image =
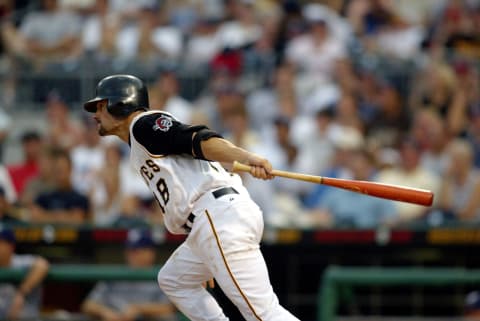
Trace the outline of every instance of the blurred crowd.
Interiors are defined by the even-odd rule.
[[[354,227],[358,228],[423,224],[433,225],[480,222],[480,97],[479,77],[480,37],[480,0],[334,0],[312,1],[288,0],[162,0],[44,0],[33,4],[28,1],[2,1],[0,5],[2,50],[0,67],[11,72],[2,82],[2,102],[15,101],[15,69],[28,64],[35,70],[46,70],[54,64],[71,64],[86,59],[100,66],[115,63],[117,67],[134,61],[143,66],[163,66],[148,82],[152,109],[166,110],[185,123],[206,124],[240,146],[267,157],[275,168],[331,177],[369,180],[432,190],[435,194],[434,206],[427,207],[379,199],[328,187],[278,178],[268,182],[254,180],[246,174],[243,179],[253,198],[262,207],[267,225],[306,228]],[[128,148],[117,141],[98,137],[95,123],[76,106],[70,105],[61,92],[52,90],[44,102],[46,131],[28,130],[21,136],[24,160],[0,166],[0,220],[21,223],[89,223],[105,226],[130,226],[134,224],[160,224],[162,219],[157,204],[139,176],[128,164]],[[208,75],[200,93],[193,98],[182,97],[178,71],[186,66],[202,70]],[[0,118],[0,137],[4,140],[15,121],[2,114]]]

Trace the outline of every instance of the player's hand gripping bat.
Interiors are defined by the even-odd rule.
[[[355,192],[377,197],[392,200],[399,201],[428,206],[432,205],[434,194],[428,190],[418,189],[407,187],[373,182],[356,180],[334,178],[310,175],[286,171],[277,170],[273,170],[271,175],[287,178],[305,181],[314,183],[327,185],[348,190]],[[233,164],[233,171],[237,172],[241,171],[246,172],[250,172],[251,166],[240,163],[236,161]]]

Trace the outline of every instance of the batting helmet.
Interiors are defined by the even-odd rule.
[[[149,110],[149,105],[148,92],[146,87],[140,79],[131,75],[112,75],[104,78],[99,82],[96,88],[96,97],[88,101],[84,105],[84,109],[89,112],[95,113],[97,109],[97,102],[104,100],[107,100],[107,109],[110,114],[117,117],[125,117],[137,110]]]

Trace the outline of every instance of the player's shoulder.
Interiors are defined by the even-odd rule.
[[[150,133],[157,131],[163,132],[167,132],[173,125],[176,120],[174,116],[169,113],[162,111],[147,111],[136,116],[133,120],[130,128],[132,133],[135,138],[139,138]]]

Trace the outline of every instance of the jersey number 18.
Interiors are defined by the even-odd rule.
[[[155,192],[154,195],[162,211],[165,212],[164,206],[166,206],[169,200],[169,191],[164,178],[160,177],[157,182],[156,186],[158,193],[162,199],[164,204],[162,207],[162,204],[158,198]],[[160,168],[155,162],[150,159],[145,160],[145,165],[142,165],[140,169],[142,177],[148,182],[154,178],[154,172],[159,172]]]

